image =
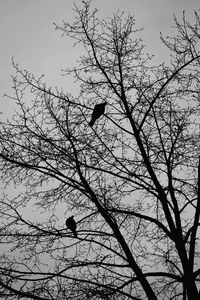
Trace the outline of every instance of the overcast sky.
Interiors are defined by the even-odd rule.
[[[81,0],[0,0],[0,36],[1,40],[0,71],[0,110],[4,110],[5,106],[5,100],[2,100],[4,92],[10,92],[11,83],[10,76],[13,72],[11,65],[11,58],[13,57],[23,69],[27,69],[37,75],[45,74],[45,79],[50,85],[57,86],[63,86],[66,91],[71,88],[66,78],[61,76],[60,70],[66,67],[74,61],[79,55],[78,51],[72,47],[72,41],[66,38],[62,38],[60,33],[54,30],[53,22],[61,24],[62,20],[69,21],[73,19],[73,2],[81,5]],[[195,9],[198,10],[200,6],[199,0],[93,0],[93,5],[98,8],[102,16],[107,17],[111,16],[113,12],[118,9],[127,12],[134,13],[138,27],[145,26],[143,35],[144,43],[147,44],[149,50],[158,54],[163,52],[159,50],[159,32],[169,33],[170,27],[173,23],[173,13],[180,17],[184,9],[189,19],[192,17]]]
[[[60,33],[54,30],[54,22],[61,25],[63,20],[71,22],[73,18],[73,0],[0,0],[0,37],[1,41],[0,56],[0,111],[4,112],[4,116],[9,118],[11,109],[3,95],[5,92],[11,95],[11,87],[12,83],[10,77],[13,73],[11,62],[12,56],[22,69],[26,69],[38,76],[45,74],[45,81],[50,85],[61,87],[66,91],[70,91],[71,85],[69,81],[66,77],[61,76],[61,70],[73,64],[81,53],[72,47],[73,42],[66,38],[62,38]],[[192,18],[194,14],[194,10],[200,10],[200,0],[93,0],[93,5],[99,9],[101,16],[107,17],[111,16],[114,11],[121,10],[135,14],[137,27],[144,27],[143,38],[144,42],[151,53],[155,53],[159,61],[160,57],[164,58],[164,47],[160,45],[159,36],[161,32],[168,34],[173,23],[173,13],[180,17],[184,9],[188,18]],[[74,0],[75,3],[81,4],[81,0]],[[14,191],[9,190],[10,194]]]

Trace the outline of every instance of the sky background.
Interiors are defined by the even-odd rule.
[[[55,31],[54,22],[61,25],[63,20],[69,22],[73,20],[73,1],[78,5],[83,1],[77,0],[0,0],[0,86],[0,111],[5,112],[0,117],[10,117],[12,103],[3,97],[4,93],[11,94],[12,92],[11,88],[12,84],[11,77],[14,73],[11,63],[12,56],[22,69],[26,69],[37,76],[45,74],[44,78],[48,85],[62,87],[66,91],[73,92],[71,83],[68,78],[61,76],[61,70],[73,65],[81,54],[78,49],[73,48],[73,41],[65,37],[62,37],[60,32]],[[128,12],[135,15],[137,28],[145,27],[142,35],[144,43],[149,51],[157,57],[158,62],[165,59],[166,54],[164,46],[160,44],[160,32],[167,35],[173,30],[169,27],[173,25],[173,14],[180,18],[184,9],[188,19],[192,19],[194,15],[194,10],[200,10],[200,0],[93,0],[92,5],[99,9],[100,16],[105,17],[109,17],[118,10]]]
[[[15,61],[22,69],[26,69],[38,77],[45,73],[44,80],[48,86],[63,88],[63,91],[70,92],[74,95],[79,90],[74,88],[73,81],[66,77],[62,76],[61,70],[74,65],[81,54],[80,49],[73,47],[73,41],[66,37],[62,37],[60,32],[55,30],[53,23],[61,25],[63,20],[67,22],[73,21],[74,14],[73,10],[74,2],[78,5],[82,5],[82,0],[0,0],[0,39],[1,43],[0,52],[0,113],[0,118],[4,120],[11,117],[14,109],[14,103],[3,96],[6,93],[12,96],[12,87],[11,75],[15,75],[11,62],[13,57]],[[142,37],[147,49],[151,54],[155,53],[155,58],[157,62],[167,59],[167,53],[164,46],[160,43],[160,32],[166,35],[172,32],[173,18],[174,13],[180,19],[184,9],[188,19],[194,18],[194,10],[200,10],[200,0],[92,0],[92,6],[98,8],[100,16],[105,18],[110,16],[118,10],[127,12],[135,15],[137,28],[144,27]]]
[[[62,87],[64,91],[74,93],[71,82],[67,77],[63,77],[61,70],[73,65],[81,54],[78,49],[73,48],[73,41],[66,37],[62,37],[60,31],[55,31],[54,22],[61,25],[63,20],[69,22],[73,20],[73,1],[78,5],[83,2],[80,0],[0,0],[0,39],[1,43],[0,52],[0,112],[3,111],[3,115],[0,115],[0,118],[6,118],[11,116],[13,103],[3,96],[5,93],[12,94],[12,87],[11,75],[15,74],[11,64],[12,58],[19,64],[20,68],[28,70],[37,76],[45,75],[44,79],[49,86],[55,86]],[[160,41],[160,31],[165,35],[172,33],[173,17],[174,13],[180,19],[184,9],[188,19],[192,19],[194,15],[194,10],[200,10],[200,0],[93,0],[93,7],[97,7],[101,16],[105,18],[110,16],[118,10],[127,12],[135,15],[137,28],[144,27],[142,37],[147,49],[151,54],[155,53],[157,61],[167,60],[165,48]],[[13,193],[13,189],[8,192]],[[0,189],[0,196],[2,191]]]
[[[61,32],[55,31],[54,22],[61,25],[63,20],[69,22],[73,20],[73,2],[80,5],[82,1],[78,0],[0,0],[0,37],[1,41],[0,60],[0,111],[4,111],[4,117],[10,110],[8,102],[3,95],[6,93],[10,94],[12,84],[11,77],[14,73],[11,64],[12,56],[22,69],[26,69],[38,76],[45,74],[45,80],[49,86],[54,86],[63,87],[64,91],[72,91],[70,80],[65,77],[61,76],[61,69],[71,66],[75,63],[80,54],[79,49],[73,48],[73,44],[72,40],[61,36]],[[200,7],[200,0],[97,0],[93,0],[93,6],[98,8],[101,16],[106,18],[110,16],[119,9],[135,15],[137,27],[145,27],[142,36],[149,52],[154,53],[159,61],[165,59],[165,51],[164,46],[160,44],[159,36],[161,31],[165,34],[169,34],[171,30],[170,27],[173,23],[173,13],[180,17],[184,9],[189,19],[193,17],[195,8],[197,11]]]

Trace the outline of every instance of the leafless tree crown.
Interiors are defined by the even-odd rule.
[[[117,13],[110,19],[99,19],[97,10],[91,10],[91,2],[83,2],[82,7],[75,6],[75,20],[73,24],[64,23],[56,28],[65,36],[73,38],[76,46],[80,44],[83,53],[76,67],[65,70],[66,75],[74,76],[81,94],[77,97],[55,88],[49,88],[42,77],[37,77],[12,62],[17,75],[13,77],[13,95],[8,97],[18,106],[13,118],[1,123],[0,136],[0,152],[1,178],[8,190],[17,188],[18,192],[3,194],[0,204],[1,225],[0,230],[1,249],[0,270],[0,299],[12,300],[19,299],[57,300],[72,299],[103,299],[196,300],[200,298],[199,285],[200,276],[199,229],[200,200],[199,127],[200,81],[200,15],[195,11],[193,23],[188,21],[184,12],[181,20],[174,18],[174,36],[160,38],[170,52],[170,63],[154,64],[155,59],[147,53],[140,37],[141,30],[136,28],[134,16]],[[106,101],[107,105],[97,116],[92,128],[89,124],[94,107]],[[76,235],[65,226],[66,219],[74,215]]]

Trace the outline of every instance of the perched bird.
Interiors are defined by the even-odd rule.
[[[105,110],[105,105],[108,103],[106,102],[100,104],[96,104],[93,110],[90,122],[89,123],[90,126],[92,127],[97,119],[101,117],[104,114]]]
[[[74,219],[73,220],[73,216],[69,217],[66,221],[66,226],[71,230],[74,235],[74,237],[77,237],[76,227],[76,223]]]

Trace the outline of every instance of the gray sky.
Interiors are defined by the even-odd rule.
[[[77,49],[72,47],[73,43],[72,40],[61,37],[61,33],[54,30],[54,22],[61,25],[62,20],[69,21],[73,19],[73,1],[79,5],[82,0],[0,0],[0,38],[1,42],[0,55],[0,111],[4,111],[4,116],[9,116],[10,108],[6,99],[2,97],[5,92],[11,95],[11,86],[12,84],[10,76],[14,74],[11,64],[12,56],[22,69],[26,69],[38,76],[45,74],[45,80],[47,84],[60,87],[62,86],[64,90],[70,91],[71,85],[67,78],[61,76],[61,69],[72,65],[81,54]],[[137,27],[144,27],[143,37],[144,43],[151,52],[158,56],[159,61],[161,54],[164,59],[164,47],[160,45],[159,36],[161,32],[168,34],[171,31],[170,26],[173,25],[173,13],[180,17],[184,9],[188,18],[192,18],[194,11],[200,8],[200,0],[93,0],[93,5],[99,9],[101,15],[105,17],[112,16],[113,11],[122,10],[135,14]],[[65,213],[62,208],[58,214]],[[13,189],[8,191],[12,193]]]
[[[54,30],[53,22],[61,24],[63,20],[70,21],[73,17],[73,0],[0,0],[0,37],[1,41],[0,70],[0,112],[6,108],[5,97],[3,100],[3,93],[10,93],[11,83],[10,75],[14,73],[11,66],[11,59],[13,56],[15,60],[22,68],[30,71],[37,75],[45,74],[45,81],[51,85],[60,87],[63,86],[66,91],[70,89],[70,85],[66,78],[61,76],[61,69],[69,66],[79,57],[79,51],[72,47],[72,41],[66,38],[62,38],[60,33]],[[191,18],[195,9],[198,10],[200,6],[199,0],[99,0],[93,0],[93,5],[99,9],[101,15],[105,17],[110,16],[118,9],[135,14],[136,20],[138,27],[145,27],[143,35],[144,41],[150,51],[158,55],[163,52],[164,48],[159,48],[159,35],[160,31],[169,33],[170,27],[173,23],[173,13],[180,17],[184,9],[189,19]],[[74,0],[75,3],[80,4],[82,0]]]

